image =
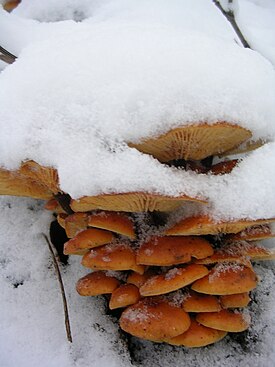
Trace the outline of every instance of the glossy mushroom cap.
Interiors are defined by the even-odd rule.
[[[203,277],[207,275],[209,271],[205,266],[201,265],[191,264],[186,267],[182,268],[174,268],[163,274],[157,275],[150,278],[140,287],[140,294],[143,296],[149,296],[166,294],[179,289],[186,286]]]
[[[166,211],[170,211],[175,209],[182,205],[186,201],[200,202],[205,203],[204,200],[183,195],[176,197],[171,197],[163,195],[153,194],[142,192],[128,192],[130,193],[112,194],[106,194],[95,196],[88,196],[80,198],[81,199],[71,201],[71,208],[77,212],[84,212],[99,209],[111,211],[134,212]]]
[[[95,296],[103,294],[107,294],[111,293],[118,287],[120,283],[115,277],[109,276],[104,272],[100,271],[90,273],[78,280],[76,287],[77,292],[82,296]]]
[[[217,312],[221,310],[221,306],[218,298],[214,296],[201,294],[195,292],[191,292],[190,295],[185,298],[182,303],[182,308],[187,312],[192,312],[196,313],[201,312]]]
[[[168,236],[164,237],[153,237],[147,242],[142,244],[137,253],[137,263],[146,265],[167,266],[190,262],[193,256],[194,258],[201,259],[212,255],[214,251],[212,247],[208,241],[202,238],[191,236],[173,237]]]
[[[136,264],[136,257],[135,252],[128,243],[113,243],[96,248],[92,249],[87,253],[83,257],[82,261],[82,265],[89,268],[103,270],[113,270],[118,271],[129,270],[133,270],[139,273],[143,274],[145,269],[144,266]]]
[[[254,271],[250,268],[246,267],[242,265],[234,264],[219,264],[213,268],[208,275],[203,278],[198,280],[191,286],[192,290],[200,293],[216,295],[227,295],[248,292],[257,286],[257,277]]]
[[[246,292],[244,293],[228,295],[225,295],[220,297],[220,301],[223,308],[227,309],[228,308],[242,308],[248,306],[248,305],[251,300],[248,292]]]
[[[249,327],[250,323],[250,319],[249,315],[238,313],[240,312],[233,312],[226,310],[221,310],[220,312],[206,313],[199,313],[196,317],[196,321],[203,325],[214,329],[221,330],[229,332],[241,332],[245,330]]]
[[[144,139],[141,143],[129,143],[129,145],[144,153],[150,154],[162,162],[166,162],[179,159],[192,160],[201,160],[209,156],[220,154],[236,147],[251,137],[251,132],[237,125],[230,124],[226,122],[219,122],[211,125],[205,124],[185,126],[173,129],[166,133],[155,138]]]
[[[121,213],[109,212],[101,212],[99,213],[93,214],[89,216],[88,224],[89,226],[103,229],[111,231],[128,237],[131,239],[135,239],[136,237],[134,229],[134,224],[132,220],[126,215]]]
[[[112,309],[120,308],[129,306],[130,305],[137,303],[140,299],[140,294],[138,289],[139,288],[132,284],[123,284],[112,292],[111,298],[109,304],[109,308]]]
[[[130,334],[140,338],[159,342],[170,339],[185,332],[190,326],[191,321],[189,315],[182,309],[169,304],[167,301],[157,298],[146,298],[133,305],[128,307],[122,314],[120,320],[120,327],[125,331]]]
[[[192,319],[190,328],[184,333],[169,340],[168,339],[168,343],[173,345],[189,347],[201,347],[215,343],[219,341],[224,338],[227,334],[227,332],[206,327],[200,324],[196,321]]]
[[[76,236],[64,244],[64,254],[68,255],[71,254],[79,254],[83,253],[83,250],[87,250],[92,248],[97,247],[110,243],[114,240],[114,236],[111,232],[98,229],[88,229],[78,233]]]

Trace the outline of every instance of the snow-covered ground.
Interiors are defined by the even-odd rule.
[[[239,218],[249,216],[255,218],[275,216],[275,75],[274,70],[275,0],[240,0],[233,2],[237,21],[248,42],[256,52],[242,49],[236,35],[224,17],[211,0],[92,0],[66,0],[54,1],[24,0],[11,15],[0,9],[0,45],[19,56],[18,61],[9,67],[0,62],[0,85],[1,165],[14,169],[23,159],[31,158],[58,168],[63,189],[75,197],[109,191],[146,190],[174,195],[184,192],[196,196],[207,197],[212,204],[207,208],[219,216]],[[78,257],[71,257],[67,266],[61,268],[68,301],[73,340],[71,345],[66,339],[61,295],[48,248],[42,233],[48,234],[52,216],[43,209],[43,203],[27,199],[6,197],[0,199],[1,214],[0,225],[0,367],[30,367],[39,365],[47,367],[134,366],[243,366],[270,367],[275,365],[274,337],[275,331],[275,276],[273,262],[257,264],[255,269],[262,280],[253,295],[250,309],[253,322],[249,332],[226,338],[214,346],[193,350],[129,339],[121,335],[116,320],[106,314],[104,299],[79,297],[75,291],[75,283],[85,272]],[[245,157],[231,175],[220,177],[203,176],[166,167],[150,157],[127,147],[125,142],[160,133],[176,125],[181,118],[188,123],[205,119],[210,123],[217,119],[228,119],[250,129],[256,138],[261,137],[271,142]],[[189,73],[181,73],[182,65]],[[88,40],[90,50],[84,47]]]
[[[71,324],[73,343],[68,343],[65,330],[62,299],[51,256],[42,233],[48,234],[50,223],[52,219],[51,215],[43,209],[43,203],[31,199],[11,198],[0,199],[1,218],[0,235],[0,287],[1,291],[0,304],[0,367],[33,367],[37,366],[46,367],[128,367],[132,365],[153,367],[184,366],[188,367],[201,365],[230,367],[235,366],[272,367],[275,361],[274,341],[275,327],[274,313],[275,297],[275,275],[273,262],[263,262],[254,267],[261,280],[257,288],[252,294],[252,301],[249,308],[252,318],[252,325],[248,332],[229,336],[215,345],[198,349],[189,349],[131,339],[127,342],[119,330],[116,319],[106,314],[104,300],[97,297],[80,297],[75,290],[75,282],[87,272],[80,264],[80,257],[72,256],[68,265],[61,267],[62,275],[69,307],[69,315]]]

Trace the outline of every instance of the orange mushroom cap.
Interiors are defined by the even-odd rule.
[[[88,221],[89,226],[95,227],[107,230],[120,234],[127,236],[131,239],[135,239],[136,237],[134,229],[134,224],[132,220],[126,215],[121,213],[111,212],[101,212],[99,213],[90,215]]]
[[[213,268],[208,275],[198,280],[192,284],[191,288],[196,291],[200,293],[210,294],[217,295],[226,295],[242,293],[247,292],[251,290],[256,287],[257,283],[257,277],[254,271],[250,268],[237,264],[219,264]]]
[[[92,249],[87,253],[83,256],[82,263],[83,266],[94,269],[107,270],[114,270],[118,271],[125,270],[133,270],[137,272],[143,274],[145,269],[144,266],[138,265],[136,263],[136,257],[135,252],[128,243],[115,243],[117,242],[106,245]]]
[[[213,255],[213,248],[207,240],[193,236],[171,237],[165,236],[167,237],[153,237],[147,242],[142,244],[137,253],[137,263],[147,265],[168,266],[190,262],[192,257],[200,259]]]
[[[128,307],[122,314],[120,320],[120,327],[128,333],[137,337],[153,341],[163,341],[172,338],[185,332],[190,326],[191,321],[189,315],[182,309],[169,304],[167,301],[153,297],[144,299],[133,305]]]
[[[237,294],[236,294],[220,296],[220,300],[222,307],[226,309],[229,308],[239,308],[246,307],[249,303],[251,300],[248,292],[243,293]]]
[[[78,233],[76,236],[64,244],[64,254],[68,255],[71,254],[81,254],[82,250],[86,251],[88,249],[101,246],[109,243],[113,241],[115,236],[110,232],[98,229],[88,229]]]
[[[245,330],[249,327],[250,323],[250,319],[249,315],[237,312],[233,312],[226,310],[222,310],[218,312],[208,313],[199,313],[196,317],[196,321],[203,325],[214,329],[221,330],[229,332],[241,332]]]
[[[186,312],[217,312],[221,310],[221,306],[219,301],[217,297],[211,295],[207,295],[201,294],[195,292],[191,292],[190,295],[183,300],[182,307]]]
[[[183,219],[171,228],[164,233],[167,235],[179,236],[177,235],[204,235],[211,234],[213,235],[221,233],[236,233],[248,227],[258,224],[264,224],[274,222],[275,218],[266,219],[250,220],[228,221],[216,222],[214,219],[207,215],[200,215],[196,216],[188,217]]]
[[[215,343],[219,341],[224,338],[227,334],[227,332],[206,327],[200,324],[196,321],[192,319],[190,328],[186,332],[171,339],[167,341],[170,344],[179,346],[181,345],[187,347],[201,347]]]
[[[120,283],[115,277],[109,276],[104,272],[100,271],[96,271],[88,274],[80,279],[78,281],[76,285],[76,289],[78,293],[82,296],[95,296],[103,294],[107,294],[111,293],[118,287]]]
[[[163,274],[153,276],[146,281],[140,288],[140,294],[143,296],[149,296],[165,294],[179,289],[183,287],[192,283],[208,274],[208,269],[202,265],[192,264],[188,266],[183,268],[174,268]]]
[[[109,307],[110,309],[114,309],[124,307],[137,303],[140,299],[140,294],[138,289],[139,288],[132,284],[123,284],[112,292],[111,298],[109,303]]]

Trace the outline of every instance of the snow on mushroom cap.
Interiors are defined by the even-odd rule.
[[[178,126],[225,120],[247,128],[257,137],[273,138],[275,127],[272,121],[275,115],[274,101],[275,97],[275,75],[271,65],[256,53],[229,42],[211,38],[201,34],[160,25],[124,24],[110,24],[106,23],[80,24],[68,35],[31,45],[24,50],[17,62],[3,71],[0,77],[0,123],[1,133],[0,164],[10,169],[16,168],[24,159],[32,159],[42,164],[58,168],[61,189],[75,197],[115,192],[144,191],[176,196],[183,193],[192,196],[206,196],[217,201],[214,187],[221,184],[225,187],[231,179],[202,177],[198,179],[196,174],[168,168],[149,156],[144,155],[126,146],[128,141],[140,141],[143,137],[156,136]],[[236,179],[226,191],[231,191],[241,173],[236,173]]]

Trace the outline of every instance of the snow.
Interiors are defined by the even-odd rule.
[[[145,190],[174,196],[183,193],[208,199],[209,205],[190,204],[183,210],[184,216],[191,212],[210,213],[220,219],[249,217],[253,219],[275,216],[274,70],[270,63],[256,52],[242,49],[229,24],[210,0],[160,0],[52,1],[24,0],[11,15],[0,9],[0,44],[20,57],[11,67],[0,63],[0,147],[0,165],[14,169],[24,159],[32,158],[43,164],[58,167],[62,188],[74,197],[103,192],[119,192]],[[251,307],[252,325],[248,332],[229,336],[215,345],[197,350],[152,343],[129,338],[130,354],[116,322],[106,312],[103,298],[78,297],[75,291],[75,282],[86,273],[78,257],[71,257],[68,266],[61,268],[69,306],[73,343],[69,344],[66,340],[61,296],[49,251],[41,233],[47,233],[52,216],[44,210],[41,202],[11,197],[0,199],[1,216],[0,221],[0,365],[4,367],[25,366],[55,367],[124,366],[138,365],[143,367],[192,366],[234,366],[273,367],[275,359],[273,344],[275,333],[274,309],[275,301],[274,262],[262,262],[254,267],[261,282],[252,293]],[[154,136],[180,124],[212,122],[220,118],[226,118],[252,130],[255,138],[262,137],[271,142],[251,153],[246,154],[230,175],[220,176],[200,175],[166,166],[126,145],[127,140],[137,141],[144,136]],[[238,23],[250,44],[274,65],[274,0],[239,0],[234,6]],[[146,237],[147,228],[144,224],[142,236]],[[274,239],[265,242],[274,248]],[[142,221],[145,215],[136,215]]]
[[[239,5],[236,14],[236,20],[245,37],[253,49],[258,51],[275,65],[275,39],[274,35],[275,27],[275,4],[274,0],[238,0]]]
[[[185,30],[171,24],[172,14],[166,23],[155,15],[155,23],[149,24],[148,19],[143,20],[141,9],[139,17],[130,23],[131,15],[99,17],[100,12],[83,23],[65,22],[61,34],[49,35],[47,40],[32,43],[23,49],[17,62],[5,69],[0,76],[0,120],[1,132],[0,165],[10,169],[18,167],[21,161],[32,159],[41,164],[56,167],[59,173],[61,189],[70,194],[73,198],[104,193],[144,191],[175,196],[182,194],[209,199],[217,216],[243,218],[251,215],[258,217],[275,216],[274,206],[264,204],[268,196],[270,204],[275,194],[272,185],[264,193],[261,189],[263,182],[274,182],[274,169],[262,170],[264,175],[255,178],[246,195],[247,182],[251,182],[254,165],[258,167],[257,156],[262,156],[262,167],[272,163],[274,156],[274,143],[253,153],[245,160],[226,178],[205,176],[198,178],[196,174],[167,167],[151,157],[126,146],[128,141],[136,142],[145,137],[156,136],[178,126],[223,120],[238,124],[252,131],[255,139],[260,138],[272,140],[275,132],[274,118],[275,114],[275,73],[271,65],[256,52],[244,49],[229,39],[202,34],[201,30],[191,31],[187,26]],[[36,24],[37,30],[43,25],[53,27],[64,22]],[[242,206],[236,204],[239,199],[237,192],[245,193]],[[250,201],[252,188],[255,201]],[[21,19],[30,22],[36,21]]]
[[[61,269],[64,284],[68,301],[73,340],[73,344],[67,343],[64,321],[62,301],[58,283],[52,262],[50,253],[42,233],[48,234],[50,221],[54,218],[48,212],[43,209],[43,204],[30,199],[10,198],[0,198],[1,217],[0,236],[1,245],[0,250],[0,286],[1,290],[0,307],[0,365],[4,367],[32,367],[37,366],[48,367],[67,366],[65,367],[107,366],[118,367],[129,366],[129,355],[119,336],[118,327],[106,313],[103,299],[86,297],[80,297],[75,290],[75,282],[87,272],[80,264],[80,258],[72,257],[68,266]]]

